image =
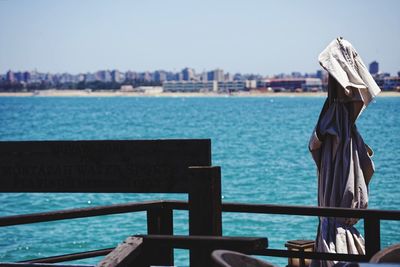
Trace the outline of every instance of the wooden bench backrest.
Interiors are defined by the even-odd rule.
[[[0,142],[0,192],[78,192],[111,193],[187,193],[189,189],[188,180],[188,166],[211,166],[211,141],[207,139],[189,139],[187,140],[133,140],[111,141],[10,141]]]

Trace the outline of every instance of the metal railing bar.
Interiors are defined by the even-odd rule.
[[[8,216],[0,217],[0,227],[4,226],[8,226],[34,223],[51,221],[68,219],[72,219],[106,215],[125,213],[133,212],[146,211],[150,209],[159,207],[163,205],[163,201],[150,201],[146,202],[135,202],[102,206],[64,210],[37,213],[31,214],[27,214]]]
[[[77,260],[96,257],[100,256],[104,256],[108,254],[113,250],[116,248],[105,248],[107,249],[102,249],[90,251],[74,253],[70,254],[61,255],[42,258],[21,261],[18,263],[55,263],[69,261]]]

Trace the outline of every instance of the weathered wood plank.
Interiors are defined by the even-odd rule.
[[[102,249],[90,251],[80,252],[76,253],[68,254],[53,256],[42,258],[33,259],[19,262],[20,263],[54,263],[70,261],[83,259],[96,257],[100,256],[104,256],[110,253],[115,249],[113,248],[105,248],[107,249]]]
[[[128,237],[122,244],[118,245],[116,249],[115,249],[96,265],[96,267],[127,267],[132,266],[136,258],[141,254],[142,248],[143,243],[142,238],[136,237]]]
[[[110,141],[0,141],[0,192],[91,192],[116,193],[121,192],[142,193],[188,193],[188,166],[211,166],[211,141],[207,139],[189,140],[132,140]]]
[[[218,248],[223,249],[227,249],[241,251],[245,251],[249,250],[251,251],[264,249],[268,247],[268,238],[252,237],[240,237],[218,236],[188,236],[176,235],[172,236],[164,235],[137,235],[135,236],[143,238],[143,242],[147,247],[149,244],[150,248],[152,244],[157,244],[160,246],[164,246],[183,249],[204,248],[209,248],[214,249]]]

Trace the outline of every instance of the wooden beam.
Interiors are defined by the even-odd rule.
[[[400,220],[400,210],[388,210],[366,209],[340,208],[332,207],[301,206],[287,205],[263,204],[234,203],[225,202],[222,205],[223,212],[248,213],[271,214],[297,215],[306,216],[338,217],[351,218],[378,218],[381,220]],[[181,201],[169,201],[171,206],[175,209],[187,209],[185,203]]]
[[[16,215],[0,217],[0,227],[5,226],[43,222],[68,219],[81,218],[96,216],[127,213],[141,211],[146,211],[150,209],[159,207],[163,206],[163,201],[159,200],[160,201],[153,201],[135,202],[92,207],[61,210],[28,214]]]
[[[368,258],[370,258],[380,250],[380,222],[379,218],[368,217],[370,218],[364,218],[365,243],[366,256],[367,254]]]
[[[128,237],[123,243],[119,245],[109,254],[101,261],[95,267],[127,267],[132,266],[140,254],[142,250],[143,240],[139,237]]]
[[[147,212],[147,226],[148,234],[163,235],[173,235],[173,213],[172,209],[165,207],[160,207],[156,208],[150,209]],[[161,247],[156,244],[150,248],[152,250],[145,250],[143,258],[153,258],[152,264],[156,265],[165,266],[170,266],[174,265],[174,251],[172,247]]]
[[[189,167],[190,172],[189,183],[190,188],[189,193],[189,235],[201,235],[218,236],[222,235],[222,217],[221,194],[221,176],[220,167]],[[190,266],[194,267],[199,266],[210,266],[212,265],[210,256],[212,251],[205,247],[199,247],[190,250]]]
[[[189,167],[190,180],[189,181],[190,188],[189,193],[189,235],[213,235],[218,236],[222,235],[222,214],[221,191],[221,171],[219,166],[205,167],[201,166],[199,167]]]
[[[184,249],[208,248],[213,249],[227,249],[241,251],[255,251],[267,248],[268,246],[268,238],[252,237],[239,237],[217,236],[188,236],[176,235],[172,236],[164,235],[136,235],[136,237],[143,238],[143,243],[150,246],[155,245]]]

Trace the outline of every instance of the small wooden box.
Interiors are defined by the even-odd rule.
[[[293,251],[305,251],[310,252],[314,251],[314,243],[316,243],[312,240],[290,240],[286,242],[285,246],[288,250]],[[288,266],[291,267],[306,267],[310,265],[311,261],[310,259],[289,258],[288,259]]]

